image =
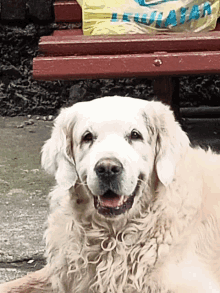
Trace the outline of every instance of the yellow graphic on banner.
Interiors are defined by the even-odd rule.
[[[79,0],[83,10],[83,31],[85,35],[96,35],[107,34],[111,35],[124,34],[152,34],[178,32],[199,32],[213,30],[216,25],[217,19],[219,15],[219,0],[167,0],[154,0],[150,1],[144,0]]]

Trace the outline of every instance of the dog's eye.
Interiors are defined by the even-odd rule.
[[[82,142],[88,143],[93,141],[94,138],[92,133],[91,132],[86,132],[83,136],[82,138]]]
[[[131,131],[130,138],[132,140],[142,140],[143,138],[140,132],[134,129],[134,130]]]

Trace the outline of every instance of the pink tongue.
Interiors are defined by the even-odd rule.
[[[113,198],[101,198],[101,205],[104,207],[112,207],[114,208],[118,206],[120,199],[120,197],[115,197]]]

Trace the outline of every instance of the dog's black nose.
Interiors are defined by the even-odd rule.
[[[100,179],[105,179],[109,180],[113,179],[121,174],[123,169],[123,166],[118,159],[114,158],[103,158],[98,161],[95,166],[95,171],[97,175]]]

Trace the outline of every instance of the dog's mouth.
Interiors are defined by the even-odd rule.
[[[134,201],[135,193],[136,195],[135,191],[132,195],[128,196],[123,195],[119,195],[110,190],[106,191],[102,196],[94,196],[94,205],[98,212],[103,215],[106,216],[110,216],[108,217],[119,215],[124,213],[132,207]]]

